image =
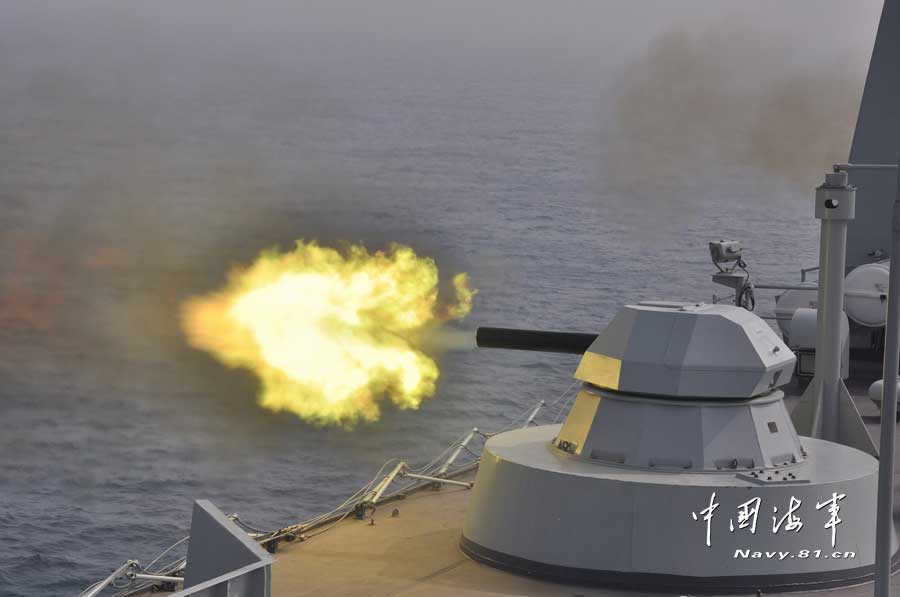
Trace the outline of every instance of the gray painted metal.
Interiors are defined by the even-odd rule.
[[[888,170],[853,170],[850,178],[857,191],[859,200],[866,209],[860,209],[857,220],[848,228],[847,247],[847,267],[851,268],[889,258],[891,257],[890,237],[884,230],[884,222],[890,218],[891,190],[896,181],[896,172]]]
[[[877,452],[841,378],[842,343],[841,330],[846,317],[843,309],[844,293],[845,259],[847,248],[847,225],[855,216],[855,188],[848,185],[848,176],[846,172],[827,173],[825,183],[815,190],[815,217],[821,220],[820,245],[820,276],[818,292],[817,329],[815,360],[815,375],[802,396],[801,401],[792,414],[793,423],[800,434],[818,437],[859,449],[875,456]]]
[[[472,483],[437,477],[406,472],[401,472],[399,476],[424,481],[428,481],[439,485],[443,484],[459,486],[468,488],[472,488]]]
[[[271,597],[271,563],[258,562],[231,571],[228,573],[169,595],[172,597]]]
[[[649,398],[606,391],[585,384],[578,398],[585,394],[600,398],[579,458],[592,462],[658,469],[724,470],[741,469],[748,471],[777,468],[804,460],[801,445],[784,405],[782,391],[776,390],[767,396],[741,401],[695,401]]]
[[[770,392],[774,388],[788,382],[796,359],[786,345],[762,319],[742,308],[730,305],[648,303],[624,306],[590,346],[582,362],[583,366],[590,362],[592,354],[619,360],[621,364],[617,387],[610,387],[587,374],[577,377],[583,381],[628,393],[658,395],[672,397],[699,397],[717,399],[746,398]],[[581,371],[589,371],[591,367],[585,366]]]
[[[897,164],[900,149],[900,61],[900,0],[885,0],[861,103],[849,158],[850,163],[869,164]],[[891,236],[884,222],[889,220],[897,174],[891,169],[851,169],[852,175],[851,182],[858,187],[859,200],[866,206],[858,215],[857,221],[849,228],[847,260],[849,265],[855,266],[890,256]],[[880,250],[880,257],[869,254]]]
[[[791,413],[791,418],[796,430],[799,434],[814,437],[822,437],[822,419],[821,396],[820,380],[814,377],[808,384],[801,397],[799,404],[796,405]]]
[[[883,398],[884,380],[880,379],[872,383],[869,387],[867,393],[868,396],[880,409]],[[898,388],[900,388],[900,378],[897,381]]]
[[[840,378],[841,339],[839,333],[844,315],[843,308],[847,225],[855,216],[855,188],[848,185],[848,173],[841,172],[827,174],[825,183],[815,190],[815,217],[821,220],[820,251],[820,275],[818,297],[818,336],[815,359],[815,376],[820,380],[822,412],[822,438],[831,441],[838,441]]]
[[[897,379],[900,366],[900,267],[897,263],[900,257],[891,260],[889,284],[886,331],[886,340],[882,380],[891,380],[884,389],[881,410],[880,458],[878,483],[877,512],[879,524],[877,529],[876,542],[877,560],[876,564],[875,595],[881,597],[888,596],[890,592],[890,537],[886,528],[892,527],[893,501],[893,480],[897,403],[897,384],[892,381]],[[900,254],[900,178],[898,178],[892,218],[892,242],[894,250]]]
[[[395,466],[390,473],[383,478],[375,487],[360,500],[361,504],[371,507],[379,501],[384,493],[393,481],[403,470],[407,466],[404,461],[400,461]]]
[[[459,444],[456,448],[438,470],[433,475],[437,477],[441,477],[446,474],[449,469],[453,464],[463,450],[466,449],[469,443],[479,431],[477,427],[474,427]]]
[[[138,580],[173,583],[176,584],[181,584],[185,581],[183,577],[154,574],[134,573],[132,578]]]
[[[194,505],[190,533],[184,589],[171,597],[271,597],[271,565],[273,558],[208,500],[197,500]]]
[[[817,324],[818,314],[816,309],[797,308],[790,319],[789,330],[789,336],[786,340],[790,348],[797,353],[812,350],[814,356],[818,334],[818,328]],[[841,316],[840,335],[841,353],[840,378],[845,379],[849,378],[850,348],[850,329],[848,317],[843,312]],[[811,371],[815,372],[815,365]]]
[[[512,431],[493,436],[486,444],[463,530],[464,540],[487,550],[561,569],[690,577],[696,579],[753,577],[759,588],[777,586],[776,578],[828,574],[832,578],[859,579],[860,570],[874,564],[875,515],[871,506],[875,498],[877,462],[871,456],[845,446],[812,438],[800,438],[808,457],[801,462],[751,476],[747,471],[657,471],[586,461],[551,447],[551,441],[560,431],[559,424]],[[739,510],[757,498],[761,501],[753,529],[749,519],[739,522]],[[838,497],[840,524],[828,527],[830,501]],[[792,503],[797,521],[787,517]],[[890,529],[892,552],[898,544]]]
[[[872,440],[843,380],[839,380],[838,389],[838,443],[860,450],[874,457],[878,458],[878,452]],[[820,383],[815,377],[809,384],[801,397],[800,402],[791,413],[791,419],[798,433],[802,435],[821,437],[822,422],[821,395]]]
[[[98,582],[83,592],[79,597],[94,597],[100,594],[103,590],[109,586],[117,579],[124,576],[127,571],[135,567],[137,562],[134,560],[128,560],[115,570],[103,580]]]
[[[841,171],[845,171],[849,172],[853,170],[896,170],[899,166],[891,164],[861,164],[841,163],[833,164],[833,170],[836,172]]]
[[[813,285],[782,284],[766,284],[754,283],[754,289],[761,289],[784,290],[797,290],[801,291],[812,290],[817,290],[817,287]]]
[[[871,505],[876,495],[877,461],[870,454],[836,442],[798,437],[777,387],[788,381],[796,358],[764,321],[746,310],[728,305],[654,303],[624,306],[587,350],[575,375],[584,382],[565,424],[515,430],[497,435],[486,442],[463,530],[462,549],[477,560],[515,571],[596,582],[655,584],[688,591],[714,588],[725,593],[759,588],[782,589],[801,583],[853,584],[872,574],[876,552],[870,540],[877,522]],[[818,194],[823,231],[824,300],[843,317],[842,307],[829,284],[844,255],[843,233],[854,206],[845,174],[836,174]],[[871,443],[865,430],[837,425],[840,420],[862,422],[839,376],[839,364],[823,346],[835,339],[840,360],[839,320],[832,334],[819,328],[818,347],[825,360],[816,370],[834,368],[836,436],[854,444]],[[897,541],[889,524],[893,553]]]

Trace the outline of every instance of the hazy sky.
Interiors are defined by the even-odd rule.
[[[23,74],[32,68],[54,64],[71,68],[73,74],[94,72],[118,63],[154,69],[138,74],[157,79],[192,65],[223,66],[232,61],[296,70],[342,61],[354,61],[360,68],[376,70],[388,62],[426,69],[495,67],[525,72],[552,67],[586,76],[618,67],[635,50],[646,46],[663,31],[679,27],[701,30],[726,24],[738,44],[744,36],[770,35],[795,39],[797,55],[868,50],[880,5],[877,0],[862,0],[850,3],[831,0],[758,1],[750,3],[734,0],[579,1],[541,2],[514,0],[438,2],[417,0],[368,2],[326,1],[215,2],[210,0],[177,2],[52,1],[8,1],[0,9],[4,67]],[[760,63],[778,67],[762,49]]]

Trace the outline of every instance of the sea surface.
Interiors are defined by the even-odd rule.
[[[351,430],[313,427],[290,414],[265,411],[254,402],[258,386],[251,372],[228,368],[185,344],[176,315],[183,300],[221,285],[230,266],[249,262],[267,246],[289,247],[296,238],[360,242],[375,250],[399,241],[436,260],[443,278],[466,271],[479,292],[462,330],[488,325],[597,332],[622,304],[647,299],[707,301],[728,291],[712,285],[707,241],[720,238],[741,239],[750,271],[757,282],[796,282],[801,268],[816,264],[817,236],[811,193],[820,170],[798,181],[780,178],[739,160],[693,159],[691,144],[666,157],[638,151],[639,163],[622,164],[621,74],[671,21],[686,22],[692,15],[659,7],[621,12],[502,3],[515,17],[472,4],[449,6],[403,3],[349,5],[274,3],[265,11],[204,2],[159,8],[157,3],[16,3],[0,8],[0,577],[0,595],[73,595],[131,557],[146,562],[188,530],[193,499],[205,498],[260,528],[274,528],[328,510],[361,485],[390,457],[424,464],[468,428],[499,429],[541,399],[553,400],[570,385],[576,357],[486,350],[442,353],[439,391],[416,411],[385,407],[380,421]],[[771,314],[772,296],[761,291],[757,312]],[[560,414],[551,408],[538,422],[551,422]]]

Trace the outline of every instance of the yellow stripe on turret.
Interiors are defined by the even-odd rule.
[[[601,399],[601,395],[581,389],[571,409],[555,442],[556,446],[563,450],[577,455],[581,454],[586,440],[592,426],[595,415]]]
[[[575,378],[592,384],[601,387],[613,390],[617,390],[619,386],[619,381],[621,369],[621,360],[597,353],[590,352],[586,352],[583,357],[574,375]]]

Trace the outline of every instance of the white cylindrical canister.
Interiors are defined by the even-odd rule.
[[[845,280],[845,289],[844,306],[848,317],[858,324],[868,327],[883,327],[886,322],[887,296],[888,289],[890,260],[867,264],[854,268],[847,276]]]
[[[812,309],[816,309],[818,304],[818,293],[815,284],[811,284],[810,290],[800,290],[796,289],[788,290],[779,295],[776,300],[776,305],[774,310],[777,323],[781,331],[783,336],[790,336],[790,324],[795,311],[800,308]]]

